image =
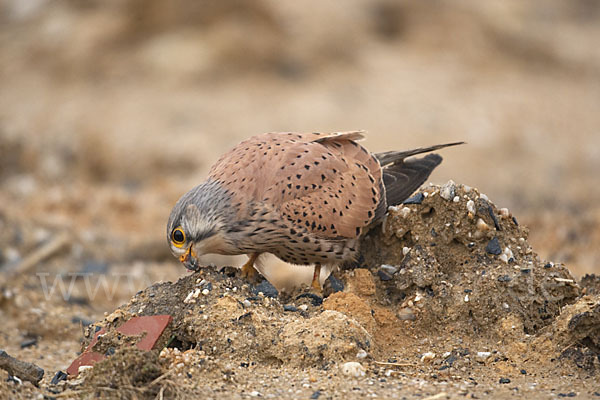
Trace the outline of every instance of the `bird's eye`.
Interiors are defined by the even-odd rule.
[[[175,246],[180,247],[184,244],[185,240],[185,234],[181,227],[178,227],[172,231],[171,237],[172,241]]]

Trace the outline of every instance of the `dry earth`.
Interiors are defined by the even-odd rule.
[[[328,398],[373,396],[406,398],[447,397],[596,397],[598,386],[598,278],[600,259],[600,112],[600,5],[594,0],[519,0],[414,2],[381,0],[348,0],[343,7],[324,2],[139,0],[0,0],[0,350],[46,369],[40,388],[7,380],[0,370],[0,397],[150,397],[208,393],[207,397],[254,397]],[[443,151],[444,162],[432,175],[432,182],[459,181],[475,186],[500,206],[494,206],[478,190],[455,186],[457,202],[435,195],[392,211],[383,228],[375,228],[365,239],[361,261],[333,273],[345,288],[328,280],[323,305],[316,305],[291,283],[310,280],[310,268],[284,268],[274,259],[264,259],[264,273],[285,292],[267,301],[230,270],[206,268],[201,276],[187,275],[167,251],[164,227],[170,208],[181,194],[200,181],[219,154],[252,134],[268,131],[330,131],[368,129],[367,148],[380,152],[465,139],[469,145]],[[142,354],[116,346],[114,355],[83,379],[48,385],[55,372],[66,368],[89,339],[89,324],[115,327],[130,315],[167,310],[175,319],[170,331],[183,355],[172,350]],[[345,375],[340,365],[356,360],[366,368],[363,378]],[[183,302],[191,290],[209,283],[213,288],[194,303]],[[240,259],[205,258],[205,264],[239,265]],[[485,249],[495,237],[501,253],[492,255]]]

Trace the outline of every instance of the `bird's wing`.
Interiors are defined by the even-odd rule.
[[[403,151],[391,151],[374,154],[382,166],[383,180],[385,187],[387,205],[395,205],[399,204],[406,199],[418,188],[422,185],[429,176],[435,167],[441,163],[442,157],[436,154],[429,154],[421,158],[407,158],[412,156],[437,150],[447,147],[463,144],[465,142],[456,142]]]
[[[242,142],[218,161],[209,173],[210,178],[218,180],[233,193],[239,204],[251,201],[259,201],[274,207],[287,219],[321,237],[334,238],[340,237],[351,238],[358,236],[363,228],[373,220],[378,212],[384,192],[379,162],[363,147],[355,141],[363,137],[362,132],[346,132],[326,135],[313,133],[274,133],[259,135]]]

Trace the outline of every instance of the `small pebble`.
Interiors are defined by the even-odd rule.
[[[558,393],[558,397],[576,397],[577,394],[574,392],[571,392],[567,393]]]
[[[415,321],[416,317],[412,308],[408,307],[399,310],[398,314],[398,318],[401,320]]]
[[[521,369],[520,372],[521,374],[526,375],[527,373],[528,372],[524,369]]]
[[[334,276],[332,273],[327,279],[327,282],[329,282],[330,287],[333,293],[340,292],[344,290],[344,285],[342,281]]]
[[[364,376],[365,374],[365,368],[358,362],[345,362],[341,367],[342,373],[345,375],[356,377]]]
[[[311,396],[310,395],[310,399],[314,400],[319,398],[321,394],[322,393],[318,390],[314,392],[313,392]]]
[[[364,349],[360,349],[357,354],[356,357],[356,358],[361,359],[367,358],[368,354]]]
[[[389,281],[393,279],[393,277],[383,269],[379,269],[381,270],[378,270],[377,274],[379,277],[381,281]]]
[[[283,310],[289,312],[297,312],[298,310],[298,308],[292,305],[287,305],[287,304],[283,306]]]
[[[257,295],[262,292],[264,296],[269,297],[275,298],[278,296],[278,292],[276,288],[269,282],[267,280],[263,280],[263,281],[251,289],[253,294]]]
[[[476,223],[476,227],[478,231],[482,232],[489,231],[491,228],[489,226],[483,219],[479,218]]]
[[[404,218],[405,218],[410,214],[411,210],[411,209],[407,207],[403,207],[400,211],[400,216]]]
[[[388,274],[393,275],[398,271],[398,267],[387,264],[382,264],[379,268],[387,272]]]
[[[248,394],[252,397],[260,397],[262,396],[260,392],[256,391],[253,391]]]
[[[205,288],[206,289],[203,289],[201,293],[205,296],[207,296],[210,292],[210,290]]]
[[[442,186],[440,190],[440,196],[446,200],[450,200],[454,198],[455,194],[455,184],[456,183],[451,180],[450,180]]]
[[[426,196],[422,193],[418,193],[413,196],[407,199],[402,203],[404,204],[421,204],[425,197]]]
[[[488,360],[491,356],[491,352],[477,352],[476,355],[476,359],[478,362],[482,362],[482,363]]]
[[[454,196],[453,201],[454,203],[458,203],[460,201],[460,197],[458,196]]]
[[[512,280],[509,275],[503,275],[497,278],[499,279],[496,279],[500,282],[508,282]]]
[[[51,385],[55,385],[59,383],[59,382],[67,379],[67,374],[64,372],[59,370],[52,379],[50,383]]]
[[[403,247],[402,251],[403,255],[407,255],[410,251],[411,249],[408,247]]]
[[[467,210],[469,212],[473,214],[475,214],[475,204],[473,200],[468,200],[466,204]]]
[[[508,378],[500,378],[499,381],[500,384],[507,384],[511,382],[512,381]]]
[[[502,253],[502,249],[499,242],[497,237],[495,237],[489,241],[485,249],[488,254],[499,255]]]
[[[20,344],[21,349],[22,349],[37,345],[38,340],[36,339],[38,338],[33,338],[25,340],[22,342]]]
[[[435,353],[431,352],[427,352],[423,354],[421,358],[421,362],[428,363],[434,360],[435,358]]]

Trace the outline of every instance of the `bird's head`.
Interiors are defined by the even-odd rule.
[[[199,267],[198,257],[211,253],[226,254],[229,243],[226,236],[225,221],[225,215],[218,210],[228,209],[226,199],[222,199],[218,192],[204,184],[193,189],[181,197],[174,207],[170,215],[167,226],[167,238],[171,251],[184,265],[188,270],[197,271]]]

